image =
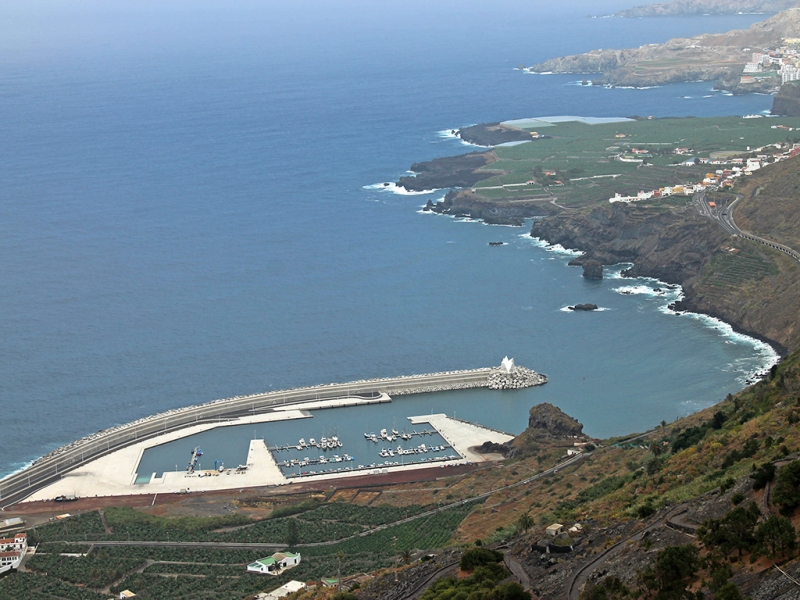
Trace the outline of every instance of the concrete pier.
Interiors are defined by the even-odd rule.
[[[498,372],[497,368],[478,369],[356,381],[347,383],[329,384],[222,399],[203,404],[172,410],[98,432],[64,446],[35,461],[30,467],[0,480],[0,508],[11,505],[31,496],[37,490],[56,482],[68,472],[113,452],[158,437],[158,444],[168,440],[165,434],[175,434],[173,439],[191,434],[185,429],[202,425],[207,429],[227,424],[241,424],[243,418],[254,418],[260,415],[304,408],[320,408],[387,401],[386,397],[429,392],[485,387],[490,387],[490,376]],[[536,386],[547,380],[542,375]]]

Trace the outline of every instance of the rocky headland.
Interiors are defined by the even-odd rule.
[[[548,136],[535,136],[530,132],[501,123],[495,122],[464,127],[456,131],[455,134],[464,141],[471,144],[490,147],[513,142],[531,141],[533,139],[543,139]]]
[[[593,79],[593,84],[606,85],[643,87],[690,81],[715,81],[720,89],[728,89],[732,91],[761,91],[750,86],[745,89],[738,86],[743,67],[750,59],[752,48],[777,47],[784,38],[800,37],[800,8],[790,8],[745,30],[735,30],[722,34],[706,34],[689,38],[675,38],[663,44],[653,44],[627,49],[600,49],[581,54],[555,58],[532,66],[528,70],[535,73],[551,72],[556,73],[598,74]]]
[[[736,14],[742,13],[749,14],[773,14],[798,5],[796,0],[674,0],[670,2],[639,6],[617,12],[613,15],[629,18],[688,16]]]
[[[532,407],[529,412],[528,426],[519,436],[503,444],[487,442],[476,449],[483,453],[499,453],[509,458],[528,456],[538,450],[542,444],[562,444],[567,443],[571,446],[576,438],[582,441],[588,440],[583,433],[583,425],[557,407],[549,403],[542,403]]]
[[[491,152],[476,152],[457,156],[439,158],[424,162],[414,163],[410,169],[416,175],[401,177],[396,184],[410,191],[423,191],[442,188],[457,187],[469,187],[484,179],[492,177],[495,173],[491,171],[480,171],[479,169],[496,161],[497,157]]]
[[[447,193],[444,199],[438,202],[428,201],[423,210],[427,212],[482,220],[489,224],[522,226],[527,218],[546,216],[556,213],[559,209],[547,200],[526,198],[499,200],[489,199],[467,189],[465,190],[452,190]]]

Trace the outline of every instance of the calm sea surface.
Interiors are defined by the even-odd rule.
[[[550,401],[581,420],[590,434],[604,436],[642,429],[708,405],[743,386],[743,378],[770,359],[768,350],[704,319],[669,314],[655,283],[614,279],[587,283],[561,253],[546,250],[524,235],[529,228],[490,227],[417,212],[430,196],[404,196],[368,188],[402,175],[411,163],[469,149],[438,132],[472,123],[542,115],[655,116],[750,114],[770,108],[769,96],[730,97],[712,92],[706,83],[642,90],[581,88],[572,76],[532,76],[513,69],[548,57],[603,47],[629,47],[675,37],[748,26],[759,16],[651,20],[589,19],[628,5],[621,2],[528,2],[300,1],[289,3],[158,2],[4,3],[0,8],[0,251],[0,476],[84,434],[163,410],[239,394],[319,383],[494,365],[506,355],[551,377],[545,387],[503,394],[480,391],[407,397],[387,406],[324,412],[275,432],[246,431],[206,449],[210,459],[234,463],[254,434],[284,443],[334,430],[344,437],[397,424],[401,430],[408,415],[445,412],[512,432],[522,431],[531,405]],[[576,302],[595,302],[607,311],[574,315],[561,309]],[[152,469],[170,468],[174,458],[167,452]],[[622,286],[635,286],[632,296],[619,293]]]

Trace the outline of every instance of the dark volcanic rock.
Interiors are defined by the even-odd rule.
[[[598,309],[598,306],[595,304],[588,303],[586,304],[577,304],[573,306],[569,306],[568,309],[575,311],[593,311]]]
[[[456,187],[470,187],[482,180],[491,177],[496,173],[476,170],[497,160],[492,152],[478,152],[458,156],[438,158],[430,161],[412,164],[411,169],[417,176],[405,176],[400,178],[396,184],[410,191],[420,191]]]
[[[771,111],[773,115],[790,116],[800,116],[800,82],[790,82],[781,86],[778,93],[774,96],[772,109]]]
[[[528,428],[536,435],[552,437],[578,436],[582,435],[583,425],[553,405],[548,403],[543,403],[530,408]]]
[[[494,146],[505,143],[520,141],[528,141],[532,140],[531,133],[523,130],[508,126],[495,122],[465,127],[457,131],[458,136],[466,142],[473,144],[484,146]]]
[[[528,202],[517,201],[513,202],[492,200],[480,196],[469,190],[450,190],[442,201],[435,203],[429,201],[423,210],[460,217],[466,217],[482,220],[489,224],[496,224],[522,226],[526,218],[548,215],[558,210],[552,204],[532,201]]]
[[[602,263],[596,260],[588,259],[583,262],[583,277],[590,279],[603,279],[603,267]]]

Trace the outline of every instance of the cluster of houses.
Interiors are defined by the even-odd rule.
[[[780,77],[781,84],[791,81],[800,80],[800,52],[797,48],[800,40],[792,39],[785,39],[784,46],[774,50],[766,50],[762,52],[753,52],[750,60],[745,66],[740,80],[740,84],[750,84],[768,77]]]
[[[16,533],[13,537],[0,539],[0,573],[14,569],[18,569],[28,549],[27,540],[27,535],[24,533]]]
[[[677,195],[689,196],[708,189],[715,190],[733,187],[735,180],[740,177],[750,175],[770,162],[779,162],[800,154],[800,144],[788,144],[776,143],[770,146],[775,149],[775,153],[766,153],[767,147],[756,149],[757,155],[749,158],[739,157],[713,159],[709,158],[689,159],[683,164],[690,165],[703,164],[723,167],[706,173],[701,182],[662,187],[657,189],[646,191],[640,191],[634,196],[624,196],[618,193],[609,199],[610,203],[628,203],[661,198]],[[689,154],[690,150],[680,148],[673,151],[677,154]],[[793,129],[781,125],[777,125],[772,128]]]

